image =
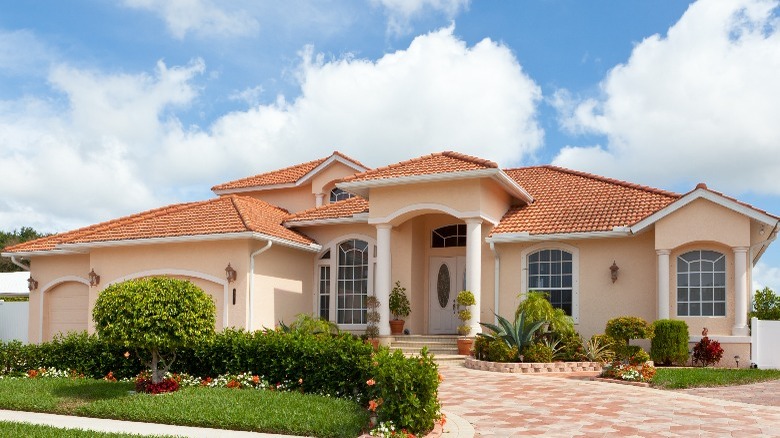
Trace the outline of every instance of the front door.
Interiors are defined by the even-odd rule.
[[[465,289],[465,257],[431,257],[429,268],[429,301],[430,311],[429,334],[456,334],[459,323],[457,316],[457,307],[455,299],[459,291]]]

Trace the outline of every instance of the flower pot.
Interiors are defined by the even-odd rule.
[[[372,345],[374,351],[377,351],[379,346],[379,339],[377,338],[369,338],[371,339],[367,339],[366,342],[367,343]]]
[[[392,335],[399,335],[403,333],[403,329],[405,321],[403,320],[394,319],[389,321]]]
[[[470,355],[474,340],[471,338],[459,338],[457,340],[458,354],[463,355]]]

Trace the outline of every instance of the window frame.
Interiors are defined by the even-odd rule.
[[[440,249],[447,248],[465,248],[467,245],[467,225],[464,223],[456,223],[454,224],[448,224],[432,229],[430,233],[430,248]],[[444,236],[439,230],[443,231],[446,229],[452,229],[453,227],[455,231],[454,234]],[[438,236],[442,241],[442,246],[435,245],[435,237]],[[454,244],[450,245],[447,244],[452,241],[456,242]]]
[[[707,247],[694,247],[676,253],[672,261],[674,268],[674,287],[669,293],[673,295],[675,316],[679,318],[729,318],[728,308],[729,298],[729,270],[730,263],[729,254],[721,250]],[[704,285],[699,284],[699,299],[694,301],[690,301],[690,295],[691,287],[696,285],[690,285],[691,273],[697,273],[700,275],[704,273],[712,274],[713,278],[713,300],[703,300],[703,294]],[[713,270],[704,272],[700,268],[697,272],[690,269],[690,265],[698,262],[701,268],[702,256],[702,252],[710,252],[721,255],[716,261],[704,260],[713,263]],[[679,298],[680,288],[680,274],[686,274],[687,285],[683,286],[687,292],[688,300],[681,302]],[[706,303],[713,303],[713,315],[703,315],[703,305]],[[691,315],[690,308],[691,303],[699,305],[699,314],[695,315]],[[689,304],[687,315],[681,315],[679,306],[683,303]],[[723,288],[723,299],[715,301],[715,290]],[[697,259],[689,261],[682,258],[691,253],[699,253]],[[722,286],[716,285],[714,280],[717,274],[722,275],[723,281]],[[723,314],[715,314],[715,304],[723,304]],[[681,273],[679,264],[681,259],[687,264],[688,270]],[[723,270],[716,270],[715,263],[722,258],[723,261]]]
[[[571,316],[575,324],[579,324],[580,320],[580,302],[579,291],[580,287],[579,274],[579,252],[578,248],[567,244],[549,242],[551,243],[541,243],[525,248],[521,251],[521,261],[522,265],[521,274],[521,292],[526,294],[529,290],[528,286],[529,282],[529,259],[532,254],[545,250],[562,250],[572,255],[572,314]]]
[[[355,195],[351,193],[337,187],[333,187],[329,192],[329,203],[333,203],[348,199],[354,197]],[[346,198],[341,196],[346,195]]]

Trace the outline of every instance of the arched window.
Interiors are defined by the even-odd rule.
[[[574,263],[572,253],[559,249],[544,249],[529,254],[527,258],[527,291],[540,291],[549,294],[548,298],[553,307],[562,309],[570,316],[574,316],[575,293],[574,284]]]
[[[330,202],[333,203],[339,201],[348,199],[353,197],[354,195],[338,188],[333,188],[330,192]]]
[[[715,251],[703,250],[694,250],[681,255],[677,258],[677,316],[726,316],[726,262],[724,254]]]
[[[372,284],[373,273],[371,268],[373,264],[372,244],[359,238],[350,238],[333,245],[326,249],[318,259],[316,265],[317,271],[317,298],[316,309],[320,317],[333,321],[341,325],[365,325],[367,312],[366,299],[373,289]]]
[[[466,246],[466,237],[467,233],[465,224],[453,224],[434,229],[431,234],[431,244],[432,248],[464,247]]]

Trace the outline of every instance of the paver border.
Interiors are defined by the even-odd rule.
[[[563,362],[541,363],[530,363],[526,362],[520,363],[505,363],[484,361],[476,359],[472,357],[466,357],[464,364],[466,368],[484,371],[508,373],[563,373],[586,372],[601,372],[604,365],[600,362]]]

